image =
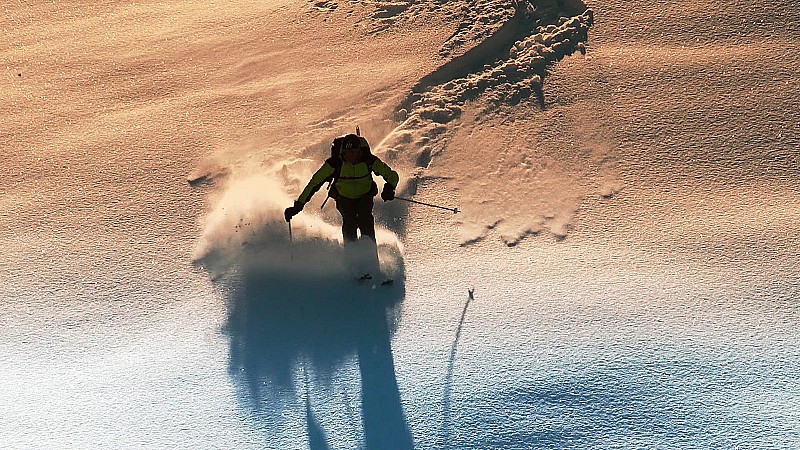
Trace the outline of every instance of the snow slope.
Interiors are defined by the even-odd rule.
[[[85,2],[2,4],[0,167],[0,249],[0,429],[0,448],[520,448],[794,448],[800,445],[799,260],[798,147],[798,22],[791,1],[737,0],[728,3],[573,0],[412,2],[262,1]],[[463,210],[458,214],[399,202],[376,202],[383,262],[397,282],[390,288],[344,282],[337,213],[319,195],[293,223],[293,242],[281,214],[325,157],[330,139],[359,125],[376,152],[401,172],[403,195]]]

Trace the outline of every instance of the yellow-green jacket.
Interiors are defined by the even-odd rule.
[[[362,152],[360,159],[354,164],[344,161],[341,155],[341,138],[336,138],[332,144],[332,155],[315,173],[298,198],[297,201],[303,204],[307,203],[326,181],[335,180],[329,196],[335,198],[339,196],[356,199],[371,193],[374,197],[377,193],[377,186],[372,178],[372,172],[382,176],[387,183],[396,188],[399,181],[399,175],[386,164],[376,156],[371,154],[368,143],[363,137],[359,137]]]

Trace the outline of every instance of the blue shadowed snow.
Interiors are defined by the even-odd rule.
[[[404,294],[402,269],[392,274],[396,281],[390,286],[381,286],[378,279],[361,283],[335,271],[327,276],[324,271],[302,273],[252,266],[244,268],[240,278],[228,292],[229,317],[225,329],[231,340],[229,369],[242,401],[265,426],[271,448],[282,448],[281,433],[296,429],[299,405],[304,407],[309,448],[315,449],[329,448],[325,422],[318,419],[317,402],[323,402],[322,408],[327,410],[331,399],[317,392],[335,383],[339,372],[348,366],[357,366],[359,384],[348,384],[350,401],[358,404],[339,405],[341,409],[358,409],[348,412],[352,435],[362,433],[366,448],[413,448],[411,436],[400,401],[390,340],[398,325],[400,304]],[[340,448],[340,442],[332,448]]]

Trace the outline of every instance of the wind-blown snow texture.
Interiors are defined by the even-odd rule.
[[[800,189],[799,26],[794,1],[499,0],[407,1],[280,0],[67,1],[0,4],[0,149],[0,249],[0,448],[296,449],[800,448]],[[463,210],[459,214],[398,201],[376,203],[381,261],[394,286],[352,282],[343,260],[338,214],[321,192],[292,223],[293,240],[281,215],[326,156],[330,140],[359,126],[377,153],[402,173],[402,195]]]

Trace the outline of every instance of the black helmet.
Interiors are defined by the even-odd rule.
[[[342,144],[342,150],[344,151],[354,149],[360,149],[360,139],[357,135],[353,134],[348,134],[343,137]]]

